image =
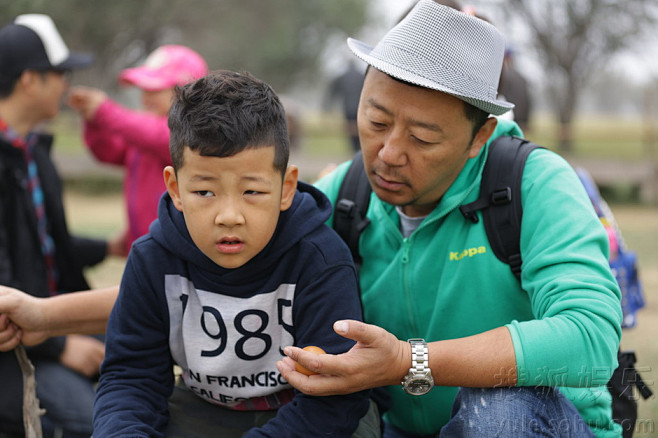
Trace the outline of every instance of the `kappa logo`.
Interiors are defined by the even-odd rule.
[[[466,249],[460,252],[450,252],[449,261],[457,261],[461,260],[466,257],[471,257],[475,256],[479,254],[483,254],[487,252],[486,246],[480,246],[478,247],[474,247]]]

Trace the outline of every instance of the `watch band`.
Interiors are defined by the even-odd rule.
[[[429,362],[428,349],[427,344],[424,339],[415,338],[407,340],[411,344],[412,364],[411,368],[416,370],[419,374],[429,370]]]
[[[429,350],[427,344],[424,339],[413,338],[408,340],[411,347],[411,367],[408,373],[404,378],[402,382],[402,387],[405,392],[411,395],[423,395],[430,391],[434,385],[432,374],[429,365]]]

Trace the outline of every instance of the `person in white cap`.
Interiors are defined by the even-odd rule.
[[[520,282],[491,249],[482,219],[475,224],[464,219],[459,206],[476,201],[490,141],[501,136],[522,134],[514,121],[496,119],[514,106],[496,98],[505,45],[503,36],[487,22],[428,0],[420,0],[410,13],[373,47],[349,38],[348,46],[368,67],[358,110],[358,128],[365,171],[372,190],[366,217],[371,221],[361,233],[359,243],[361,293],[365,323],[338,320],[333,329],[358,343],[346,354],[316,356],[291,346],[284,349],[288,356],[277,364],[284,377],[294,386],[310,395],[328,395],[384,386],[391,406],[384,416],[384,437],[593,436],[606,437],[621,436],[621,427],[612,421],[611,396],[605,385],[614,371],[621,332],[620,292],[607,262],[607,236],[573,170],[562,158],[544,148],[533,151],[526,162],[522,180],[523,219],[520,242],[523,263]],[[350,163],[345,163],[315,184],[335,203]],[[295,371],[293,359],[320,375],[305,376]]]
[[[143,111],[131,110],[109,99],[106,93],[99,89],[87,87],[73,87],[69,93],[68,104],[81,115],[84,121],[84,141],[96,158],[102,162],[121,166],[126,169],[124,184],[124,199],[127,216],[127,229],[122,234],[124,256],[128,253],[133,242],[139,237],[148,233],[150,224],[157,218],[157,204],[165,188],[162,177],[162,169],[171,164],[169,149],[169,129],[167,125],[167,115],[172,102],[175,87],[180,86],[204,76],[209,71],[206,62],[198,53],[187,47],[179,45],[163,45],[151,53],[142,65],[123,70],[119,77],[120,83],[135,86],[141,90]]]
[[[17,288],[37,297],[46,297],[89,288],[82,271],[84,267],[100,262],[112,248],[104,241],[73,237],[68,232],[61,195],[61,182],[50,156],[52,136],[35,132],[36,125],[56,117],[64,93],[68,90],[67,72],[88,66],[93,60],[90,56],[69,51],[50,17],[40,14],[19,15],[13,22],[0,29],[0,284]],[[26,351],[35,367],[38,398],[46,412],[42,419],[44,436],[90,436],[95,378],[104,355],[104,345],[100,340],[85,336],[72,335],[50,339]],[[0,375],[2,379],[0,394],[0,434],[23,435],[21,372],[14,353],[0,353]]]

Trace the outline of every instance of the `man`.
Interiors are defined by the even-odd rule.
[[[45,297],[88,288],[81,268],[100,262],[109,250],[106,242],[72,237],[68,234],[61,197],[61,183],[49,155],[52,137],[32,132],[37,125],[57,116],[61,99],[68,87],[67,72],[91,64],[91,57],[69,52],[50,17],[39,14],[27,14],[18,17],[0,30],[0,284],[17,288],[37,297]],[[28,350],[28,355],[35,366],[38,398],[46,412],[42,419],[44,436],[62,433],[66,436],[89,436],[91,432],[92,406],[94,394],[93,377],[97,375],[104,355],[104,343],[91,337],[72,335],[52,339]],[[0,374],[3,384],[0,393],[0,434],[23,435],[21,370],[13,353],[0,353]]]
[[[530,91],[528,82],[524,76],[517,68],[514,61],[515,54],[512,48],[508,48],[505,52],[504,60],[500,82],[500,94],[507,100],[514,103],[514,120],[524,132],[527,132],[532,111],[532,97]]]
[[[475,224],[466,221],[457,207],[476,200],[489,142],[500,135],[521,133],[514,123],[487,117],[504,113],[513,105],[495,99],[504,51],[504,39],[492,26],[480,20],[427,0],[421,0],[406,18],[382,39],[374,49],[350,39],[352,50],[369,64],[360,101],[358,123],[366,171],[374,192],[367,215],[372,220],[359,239],[362,262],[360,283],[366,324],[342,320],[333,325],[336,332],[359,342],[343,355],[314,355],[288,346],[285,353],[319,375],[307,376],[296,373],[290,358],[277,364],[287,381],[310,395],[331,395],[388,385],[393,405],[385,417],[385,436],[533,436],[620,436],[620,428],[611,421],[610,396],[604,386],[616,365],[616,354],[621,333],[620,293],[607,261],[607,238],[575,173],[562,159],[546,150],[535,150],[527,161],[522,182],[523,218],[521,245],[523,261],[521,283],[492,252],[481,220]],[[22,313],[29,304],[21,293],[0,288],[0,307],[23,331],[0,319],[0,348],[7,348],[52,326],[37,316],[47,300],[32,305],[32,312]],[[335,201],[348,163],[317,184]],[[422,338],[429,342],[427,352],[421,339],[411,345],[401,339]],[[405,379],[405,392],[400,385],[407,374],[416,379]],[[62,313],[55,311],[55,319],[62,321]],[[111,298],[111,291],[97,298]]]
[[[290,383],[306,393],[328,395],[386,385],[393,405],[385,415],[385,437],[486,436],[529,436],[534,433],[554,436],[619,436],[620,428],[611,421],[610,395],[604,386],[614,369],[621,330],[620,293],[607,264],[607,237],[572,169],[558,156],[546,150],[533,151],[526,164],[522,182],[523,220],[520,243],[523,261],[521,283],[492,252],[482,220],[474,224],[464,219],[458,207],[476,200],[489,142],[500,135],[521,135],[516,124],[488,116],[506,113],[513,105],[495,99],[504,51],[504,38],[489,23],[427,0],[421,0],[404,20],[391,30],[374,48],[353,39],[347,41],[354,54],[369,64],[359,105],[358,128],[366,173],[373,190],[367,215],[371,222],[361,233],[359,249],[362,260],[360,279],[365,321],[374,325],[345,321],[336,322],[335,331],[359,342],[350,352],[340,355],[311,355],[290,346],[285,353],[319,375],[306,376],[296,372],[290,358],[279,363],[279,368]],[[335,204],[348,163],[317,183]],[[399,340],[418,338],[409,344]]]
[[[357,114],[359,98],[362,89],[364,74],[358,69],[355,61],[351,61],[343,72],[332,80],[327,91],[326,102],[326,106],[329,107],[332,101],[337,101],[340,103],[345,125],[345,132],[350,142],[350,147],[353,152],[358,152],[359,148],[359,142],[357,128]]]

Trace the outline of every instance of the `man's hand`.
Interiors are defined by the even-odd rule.
[[[67,367],[88,377],[92,377],[98,374],[100,370],[100,365],[104,358],[105,350],[104,344],[100,341],[92,337],[79,335],[68,335],[64,349],[60,357],[60,362]]]
[[[13,288],[0,286],[0,351],[6,351],[14,349],[20,342],[27,346],[36,345],[46,340],[49,335],[44,328],[47,324],[44,309],[45,304],[43,299],[37,298]]]
[[[379,327],[352,320],[336,321],[334,328],[336,333],[358,342],[348,352],[337,355],[325,354],[319,355],[304,351],[296,347],[287,347],[283,350],[287,356],[277,363],[277,368],[288,382],[303,393],[315,396],[324,396],[351,393],[375,387],[400,384],[411,363],[411,353],[408,343],[397,339],[390,333]],[[295,371],[295,360],[308,369],[319,374],[308,376]]]
[[[79,86],[71,88],[67,101],[68,105],[82,116],[86,120],[91,120],[94,116],[99,106],[108,98],[106,93],[99,89]]]
[[[9,351],[13,349],[20,344],[20,340],[22,334],[19,328],[10,320],[8,316],[4,314],[0,314],[0,351],[4,352]]]

